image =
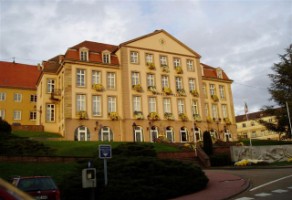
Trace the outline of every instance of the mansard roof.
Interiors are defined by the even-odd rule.
[[[39,77],[41,73],[41,71],[38,67],[34,65],[30,65],[12,62],[8,62],[0,61],[0,87],[18,88],[23,89],[29,89],[36,90],[36,84]]]
[[[217,71],[217,69],[208,65],[201,63],[201,64],[203,67],[204,73],[203,77],[208,78],[215,79],[221,79],[219,78],[218,78]],[[222,71],[222,80],[225,80],[232,81],[223,70]]]

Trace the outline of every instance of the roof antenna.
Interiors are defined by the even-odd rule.
[[[15,62],[15,57],[12,57],[13,61],[14,64]]]

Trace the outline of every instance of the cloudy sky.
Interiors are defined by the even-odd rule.
[[[0,0],[0,61],[12,61],[14,57],[18,63],[36,64],[60,54],[64,54],[66,49],[83,41],[88,40],[116,45],[139,36],[144,35],[162,28],[184,43],[202,56],[201,62],[216,67],[222,67],[230,78],[234,80],[232,88],[236,115],[244,114],[244,102],[247,102],[250,112],[255,112],[265,105],[273,105],[273,102],[269,101],[270,96],[267,90],[271,82],[267,75],[274,72],[270,69],[274,63],[279,62],[279,54],[285,53],[285,49],[292,43],[292,0],[114,0]]]

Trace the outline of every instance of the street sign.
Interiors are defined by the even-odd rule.
[[[103,159],[107,159],[112,157],[112,154],[111,145],[99,145],[99,158]]]

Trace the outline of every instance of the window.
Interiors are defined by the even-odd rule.
[[[108,99],[108,113],[112,112],[116,112],[116,97],[112,96],[109,96]]]
[[[210,95],[215,95],[215,85],[214,84],[210,84]]]
[[[111,58],[110,53],[103,53],[102,56],[103,63],[107,63],[107,64],[111,63],[111,59],[109,58]]]
[[[86,111],[86,95],[82,94],[78,94],[76,97],[76,111],[78,112],[82,111]]]
[[[171,102],[170,98],[164,98],[163,101],[163,107],[164,113],[171,113]]]
[[[13,120],[21,120],[21,111],[19,110],[15,110],[13,113]]]
[[[92,115],[95,116],[101,116],[101,96],[95,95],[93,96],[92,97]]]
[[[243,123],[242,126],[242,128],[245,128],[246,127],[246,123]]]
[[[180,131],[181,138],[181,142],[187,142],[188,140],[188,132],[186,128],[181,128]]]
[[[22,100],[22,94],[16,93],[14,95],[14,101],[17,102],[21,102]]]
[[[209,107],[207,103],[206,103],[204,108],[206,117],[209,117]]]
[[[183,99],[178,99],[177,102],[178,110],[178,114],[184,113],[185,112],[184,101]]]
[[[116,84],[116,77],[115,73],[111,72],[108,72],[107,75],[107,88],[110,89],[115,89],[116,85],[115,82]]]
[[[219,89],[220,97],[221,99],[225,99],[225,93],[224,86],[220,85],[219,84]]]
[[[173,64],[175,68],[181,66],[181,62],[180,58],[174,58],[173,60]]]
[[[162,75],[161,82],[162,80],[162,88],[167,87],[169,87],[169,80],[168,76]]]
[[[30,102],[37,102],[37,95],[30,95]]]
[[[179,89],[183,89],[182,80],[182,78],[181,77],[177,77],[175,78],[176,82],[176,89],[178,90]]]
[[[132,72],[132,86],[135,85],[141,84],[140,83],[140,76],[139,72]]]
[[[194,71],[194,64],[193,60],[187,59],[186,63],[187,67],[187,70],[190,71]]]
[[[55,84],[55,80],[53,79],[47,79],[47,93],[51,93],[54,92]]]
[[[99,137],[100,141],[109,141],[107,142],[113,141],[113,133],[110,128],[105,126],[105,127],[102,128],[99,133]]]
[[[139,59],[138,61],[139,58],[138,57],[138,52],[134,51],[131,51],[130,54],[130,62],[136,64],[138,64]]]
[[[101,72],[99,71],[93,70],[92,73],[92,84],[100,84],[101,82]]]
[[[195,79],[191,78],[189,80],[189,89],[190,91],[194,91],[195,89]]]
[[[193,116],[194,115],[198,114],[198,104],[196,100],[192,100],[192,104],[191,107]]]
[[[88,50],[86,49],[81,49],[80,52],[80,60],[83,61],[88,61]]]
[[[36,111],[32,111],[31,110],[29,119],[33,121],[37,120],[36,119],[36,115],[37,115]]]
[[[0,117],[1,119],[5,119],[5,110],[3,109],[1,110],[0,108]]]
[[[212,104],[212,117],[216,119],[218,119],[218,108],[216,104]]]
[[[135,111],[139,111],[140,113],[141,109],[141,97],[139,96],[134,96],[133,99],[133,110]]]
[[[146,61],[146,65],[147,64],[153,63],[154,64],[153,54],[149,54],[147,52],[145,56]]]
[[[150,114],[152,112],[156,112],[156,98],[154,97],[149,97],[148,102],[149,110]]]
[[[85,70],[83,69],[77,69],[76,78],[76,82],[78,87],[85,87]]]
[[[217,76],[218,78],[223,79],[223,73],[221,68],[217,68],[216,70]]]
[[[202,87],[205,98],[209,97],[208,96],[207,93],[206,85],[207,84],[203,83]]]
[[[147,74],[147,84],[148,88],[150,86],[155,86],[155,78],[154,74]]]
[[[167,61],[167,57],[165,56],[160,56],[160,64],[163,68],[163,66],[167,66],[168,65]]]
[[[49,122],[54,122],[55,120],[55,104],[47,104],[46,109],[46,121]]]
[[[0,101],[5,101],[6,99],[6,93],[2,92],[0,92]]]
[[[165,131],[166,135],[166,139],[170,142],[174,142],[174,137],[173,128],[171,127],[167,127]]]
[[[251,126],[255,126],[255,122],[253,121],[251,121]]]
[[[227,118],[228,117],[227,106],[226,104],[222,104],[222,116],[223,118]]]

